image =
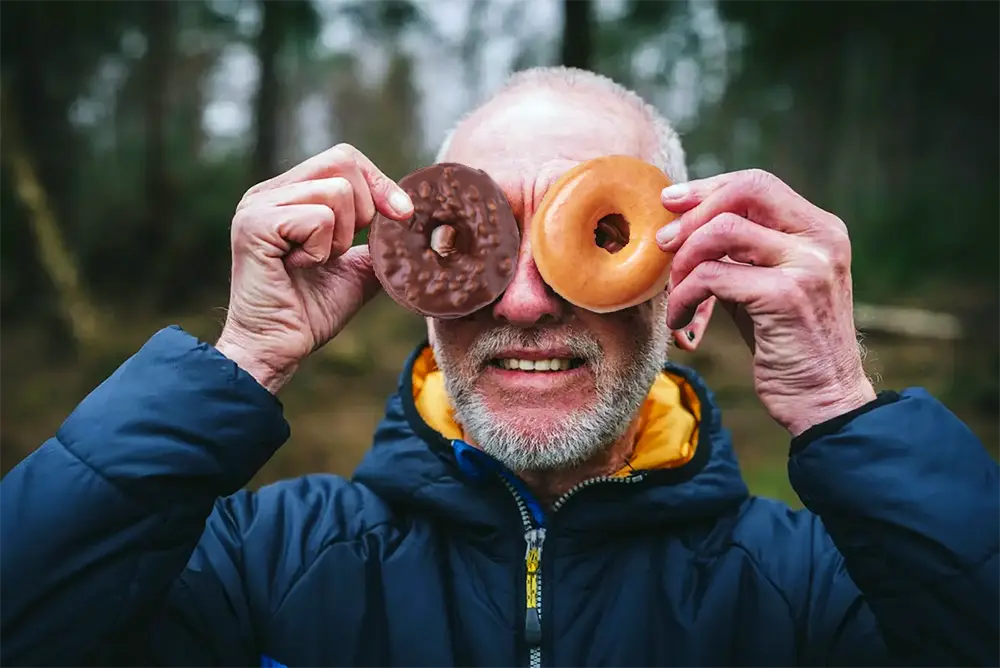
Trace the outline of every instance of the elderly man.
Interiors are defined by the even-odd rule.
[[[679,184],[662,192],[663,206],[682,215],[658,236],[664,251],[675,252],[669,293],[614,315],[588,313],[561,300],[542,282],[524,234],[512,283],[496,302],[467,318],[428,322],[429,340],[408,361],[369,452],[351,480],[314,474],[252,492],[240,490],[290,435],[276,395],[305,357],[336,335],[379,288],[366,248],[348,246],[376,212],[401,220],[413,211],[408,197],[357,150],[339,145],[248,191],[234,217],[232,290],[227,322],[215,347],[174,328],[160,332],[82,403],[53,437],[2,481],[2,656],[4,664],[253,665],[883,665],[889,662],[998,665],[998,468],[968,429],[922,389],[876,394],[863,370],[853,325],[849,241],[844,224],[762,171],[735,173],[687,183],[679,137],[655,110],[613,82],[585,72],[546,68],[525,73],[459,123],[439,157],[485,170],[502,186],[524,230],[550,184],[570,167],[601,154],[629,154],[661,167]],[[768,411],[792,436],[788,474],[807,511],[749,496],[711,393],[691,370],[664,362],[670,338],[687,350],[699,344],[716,300],[749,324],[756,392]],[[544,371],[498,372],[497,363],[519,358],[564,360]]]

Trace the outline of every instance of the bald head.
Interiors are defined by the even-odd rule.
[[[685,157],[678,135],[669,122],[653,107],[636,94],[607,77],[583,70],[561,67],[533,68],[514,74],[502,88],[462,118],[448,134],[438,153],[437,161],[458,160],[451,152],[455,141],[463,145],[484,136],[503,139],[502,148],[518,160],[538,162],[537,150],[540,142],[553,152],[575,153],[572,144],[588,143],[586,131],[611,126],[617,131],[612,136],[603,138],[601,155],[616,153],[639,157],[664,170],[674,183],[688,180]]]

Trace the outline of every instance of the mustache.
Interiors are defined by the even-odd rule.
[[[574,357],[578,357],[591,364],[597,364],[603,357],[603,350],[596,338],[584,332],[568,331],[560,333],[550,330],[526,329],[510,326],[502,326],[490,330],[479,336],[467,350],[465,354],[466,362],[476,369],[481,368],[505,350],[511,348],[536,348],[563,347],[569,349]]]

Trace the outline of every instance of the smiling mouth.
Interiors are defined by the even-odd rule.
[[[515,371],[539,373],[565,372],[582,367],[586,362],[581,358],[560,358],[538,359],[533,360],[516,358],[497,358],[490,361],[490,367],[510,371]]]

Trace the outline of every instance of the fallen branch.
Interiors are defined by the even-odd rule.
[[[13,185],[17,196],[28,211],[29,222],[36,241],[41,262],[56,290],[60,302],[62,315],[66,319],[77,345],[85,349],[90,349],[101,339],[101,319],[96,308],[91,302],[82,284],[75,261],[67,247],[46,193],[27,149],[22,142],[18,124],[9,97],[9,90],[3,90],[0,94],[0,115],[3,119],[2,130],[4,145],[4,153],[12,168]]]
[[[878,332],[900,336],[941,340],[956,340],[961,338],[963,333],[960,320],[956,316],[946,313],[930,311],[924,309],[855,303],[855,324],[862,332]]]

